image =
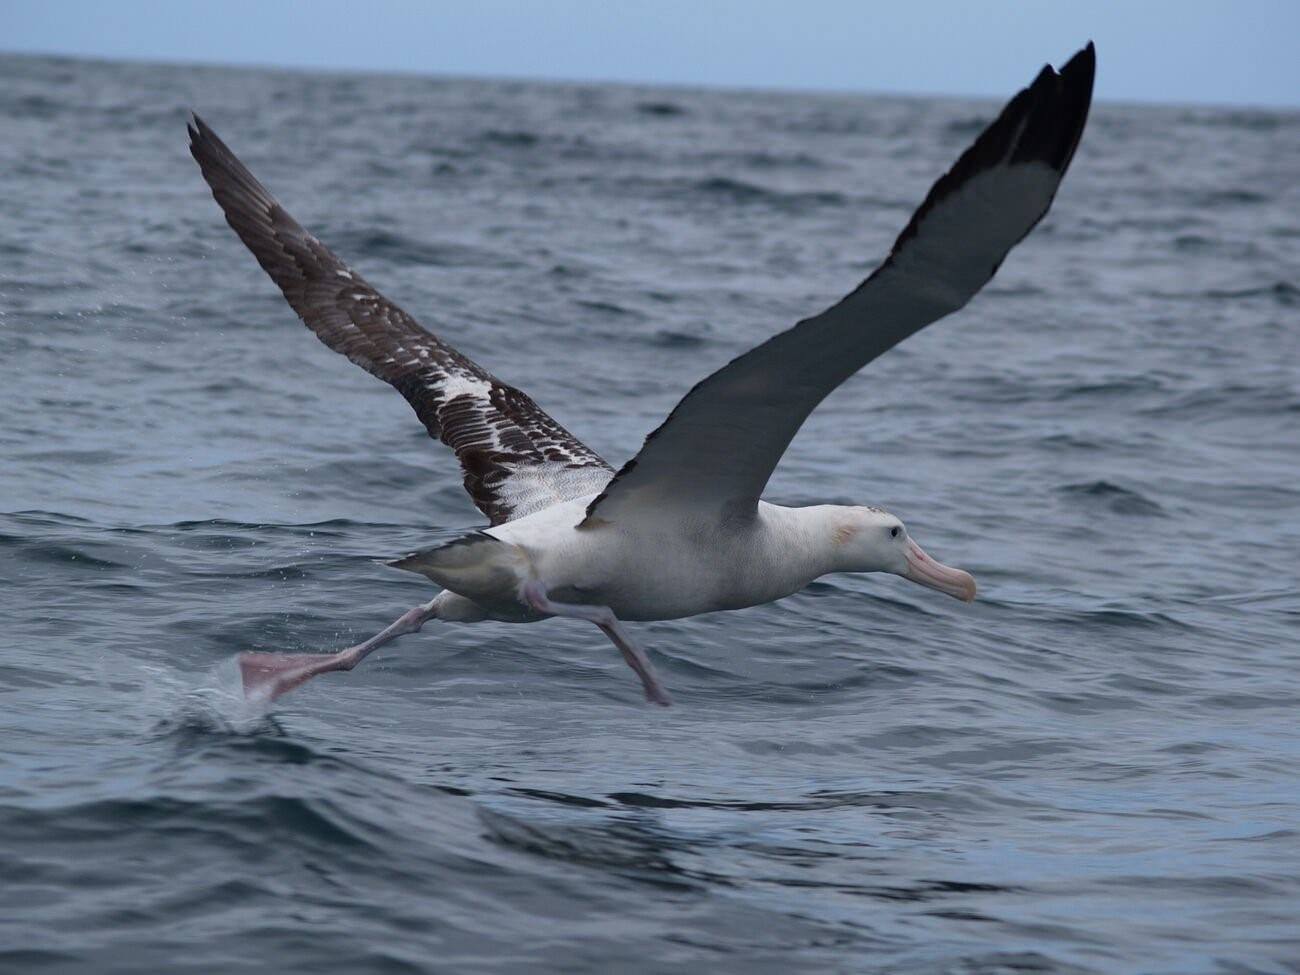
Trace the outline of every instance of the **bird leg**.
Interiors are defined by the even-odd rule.
[[[425,623],[437,617],[435,600],[409,610],[386,628],[364,642],[334,653],[314,654],[244,653],[238,657],[245,698],[272,701],[294,689],[314,676],[334,671],[350,671],[375,649],[399,637],[420,630]]]
[[[608,607],[561,603],[548,598],[544,585],[535,580],[530,580],[521,587],[520,594],[525,603],[539,613],[586,620],[598,626],[620,651],[627,663],[641,679],[647,701],[667,707],[671,705],[671,698],[659,679],[648,657],[624,630],[621,623]]]

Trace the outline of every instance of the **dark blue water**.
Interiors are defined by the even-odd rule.
[[[917,336],[846,384],[805,427],[771,486],[773,500],[867,502],[890,507],[934,555],[977,575],[982,597],[970,608],[892,577],[832,576],[778,605],[638,628],[679,706],[649,710],[631,674],[596,629],[573,622],[428,628],[349,674],[318,680],[263,717],[237,705],[231,660],[236,651],[332,649],[368,635],[432,593],[422,579],[374,564],[442,530],[478,524],[449,453],[428,439],[399,396],[314,341],[225,225],[185,148],[184,108],[201,111],[297,217],[427,325],[534,398],[617,466],[696,379],[756,342],[840,297],[870,270],[934,179],[997,109],[992,103],[236,71],[3,57],[0,66],[0,970],[29,972],[822,971],[1248,973],[1300,972],[1300,338],[1300,114],[1098,105],[1055,209],[965,312]]]

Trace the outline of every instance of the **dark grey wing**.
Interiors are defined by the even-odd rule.
[[[608,482],[613,469],[542,410],[527,395],[497,379],[423,327],[364,280],[291,217],[207,125],[196,116],[189,128],[191,151],[229,223],[304,322],[325,344],[400,391],[431,434],[453,449],[464,471],[464,484],[474,503],[496,525],[599,490]]]
[[[899,237],[886,261],[851,294],[823,313],[801,322],[736,359],[694,387],[589,507],[583,526],[669,515],[698,522],[752,514],[775,467],[804,420],[829,393],[860,368],[923,327],[963,307],[991,278],[1007,254],[1046,214],[1080,139],[1089,108],[1095,70],[1095,54],[1091,43],[1058,72],[1046,66],[1029,88],[1019,92],[934,187]]]

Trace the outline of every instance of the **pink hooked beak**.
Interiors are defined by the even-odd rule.
[[[940,591],[966,602],[972,601],[976,594],[976,584],[974,578],[967,572],[944,565],[936,561],[923,551],[915,542],[909,539],[905,555],[908,567],[904,575],[909,580]]]

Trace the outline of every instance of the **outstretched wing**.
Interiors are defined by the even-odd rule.
[[[400,391],[431,434],[453,449],[464,472],[464,485],[474,503],[494,525],[600,490],[609,480],[613,469],[517,389],[502,382],[431,333],[375,289],[293,219],[206,124],[196,116],[189,128],[191,151],[229,223],[304,322],[325,344]]]
[[[693,388],[588,508],[583,527],[667,511],[699,520],[751,516],[772,473],[795,433],[818,403],[853,373],[919,329],[963,307],[991,278],[1010,249],[1030,231],[1048,210],[1082,133],[1090,104],[1095,68],[1094,46],[1090,43],[1058,73],[1047,65],[1029,87],[1019,92],[934,187],[897,240],[887,260],[850,295],[820,315],[805,320],[731,362]]]

